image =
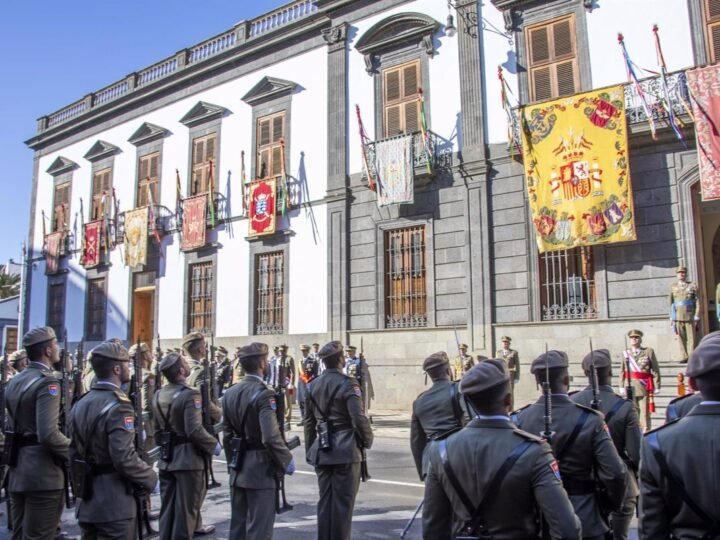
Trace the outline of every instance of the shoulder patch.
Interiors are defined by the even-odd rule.
[[[132,416],[125,416],[124,419],[124,429],[132,431],[133,429],[134,431],[134,417]]]
[[[195,398],[194,399],[194,405],[195,409],[201,409],[202,405],[202,403],[201,399]]]
[[[48,393],[52,396],[57,396],[59,393],[59,384],[56,384],[52,383],[48,385]]]
[[[270,408],[273,410],[277,410],[277,402],[274,396],[269,399]]]
[[[356,396],[360,397],[362,396],[362,392],[359,386],[353,385],[352,387],[352,391]]]
[[[555,459],[550,464],[550,468],[553,473],[557,479],[561,481],[561,476],[558,463]]]

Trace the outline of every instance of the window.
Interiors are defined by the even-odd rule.
[[[259,335],[268,334],[282,334],[284,330],[284,251],[275,252],[256,255],[255,260],[255,280],[256,288],[254,301],[255,309],[255,334]]]
[[[50,283],[48,286],[48,308],[47,325],[52,327],[59,339],[63,334],[65,324],[64,320],[65,304],[65,285],[64,280],[56,283]]]
[[[213,298],[214,276],[214,267],[212,262],[195,263],[189,266],[189,278],[190,280],[188,290],[189,297],[188,328],[188,332],[197,331],[208,333],[213,331],[213,317],[214,313]]]
[[[3,349],[3,352],[9,355],[18,350],[18,328],[15,326],[6,326],[5,329],[6,330],[5,341]]]
[[[258,179],[263,178],[270,178],[280,176],[283,172],[284,166],[283,143],[285,136],[285,121],[286,115],[284,111],[270,115],[258,118],[256,139],[257,143],[257,153],[256,176]]]
[[[105,197],[104,204],[109,204],[109,195],[111,194],[112,186],[112,168],[107,168],[94,173],[92,184],[92,189],[91,220],[96,220],[101,218],[102,216],[101,210],[107,212],[108,208],[102,208],[103,204],[103,198]]]
[[[427,327],[427,294],[426,273],[425,226],[415,226],[385,232],[384,242],[385,250],[384,272],[385,276],[385,315],[387,328]]]
[[[106,296],[106,277],[87,280],[87,302],[86,329],[85,333],[88,340],[95,341],[105,340],[106,310],[107,301]]]
[[[384,137],[390,137],[401,134],[410,134],[420,129],[420,90],[419,86],[420,76],[420,61],[416,60],[391,69],[384,70],[382,74],[383,86],[383,115]]]
[[[717,62],[720,58],[720,0],[704,0],[704,19],[706,27],[706,42],[708,45],[708,57],[711,63]]]
[[[66,183],[56,184],[54,190],[53,214],[52,225],[52,232],[67,230],[69,223],[69,208],[70,182],[64,182]]]
[[[213,169],[216,160],[215,156],[217,136],[215,132],[211,134],[193,139],[192,147],[192,182],[190,188],[191,195],[206,193],[210,191],[211,185],[215,180],[211,177],[216,173]]]
[[[594,273],[592,251],[591,247],[580,247],[567,250],[552,251],[540,254],[539,266],[541,298],[542,320],[588,319],[597,317]]]
[[[159,166],[160,152],[155,152],[140,157],[138,165],[138,178],[137,207],[147,206],[151,203],[148,197],[148,186],[152,196],[152,201],[156,203],[159,199]]]
[[[574,94],[579,90],[579,74],[575,38],[575,21],[573,15],[550,22],[528,27],[525,32],[528,55],[530,94],[530,101],[539,101]]]

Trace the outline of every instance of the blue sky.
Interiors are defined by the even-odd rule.
[[[22,242],[27,236],[32,175],[32,153],[23,143],[35,133],[37,119],[167,56],[230,28],[239,21],[252,18],[285,3],[281,0],[124,0],[117,2],[102,0],[25,0],[5,3],[0,21],[0,48],[3,52],[2,79],[0,86],[0,157],[5,166],[1,181],[0,211],[2,230],[0,236],[0,265],[13,258],[19,261]]]

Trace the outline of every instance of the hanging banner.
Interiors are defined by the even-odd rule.
[[[193,250],[204,246],[206,242],[206,223],[207,193],[197,195],[183,199],[182,250]]]
[[[249,185],[249,196],[250,202],[249,206],[248,233],[249,236],[257,236],[274,234],[276,230],[276,181],[274,178],[255,182]]]
[[[46,251],[45,255],[46,265],[46,274],[53,274],[57,272],[59,268],[59,263],[60,251],[63,240],[63,232],[60,231],[51,233],[46,236]]]
[[[135,267],[146,263],[148,239],[148,206],[125,212],[125,264],[130,267]]]
[[[87,268],[98,266],[100,262],[101,240],[101,235],[103,223],[103,220],[97,220],[86,223],[83,227],[84,241],[82,260],[81,264]]]
[[[521,111],[524,162],[530,206],[539,252],[635,240],[634,212],[629,170],[626,118],[623,86],[616,86],[524,107]]]
[[[380,207],[387,206],[393,204],[414,203],[413,135],[400,136],[375,143],[375,169],[378,177],[377,182],[379,186],[377,202]]]
[[[720,199],[720,66],[713,65],[707,67],[690,70],[686,72],[690,92],[696,133],[702,198],[705,201]]]

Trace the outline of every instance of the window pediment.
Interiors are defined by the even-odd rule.
[[[180,120],[181,123],[188,127],[216,118],[221,117],[229,113],[229,110],[221,106],[208,103],[200,100],[196,105],[191,108]]]
[[[291,81],[265,76],[247,93],[241,99],[249,105],[254,106],[260,103],[268,101],[275,98],[291,94],[298,87],[297,83]]]
[[[404,44],[415,42],[423,46],[431,56],[434,52],[432,37],[440,27],[440,23],[431,17],[420,13],[400,13],[388,17],[377,23],[364,33],[357,43],[356,50],[367,57]]]
[[[59,156],[53,162],[46,171],[49,174],[53,176],[57,176],[61,174],[69,172],[74,169],[78,168],[78,164],[71,160],[65,157]]]
[[[84,156],[86,160],[93,162],[109,156],[114,155],[120,152],[120,148],[105,141],[97,140],[90,149]]]
[[[127,141],[136,146],[149,142],[153,140],[162,138],[168,135],[170,132],[166,129],[148,122],[144,122],[131,136]]]

